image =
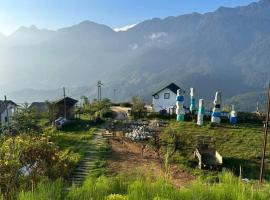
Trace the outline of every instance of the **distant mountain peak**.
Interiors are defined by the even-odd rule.
[[[59,31],[66,31],[73,30],[77,32],[88,32],[97,31],[114,32],[114,30],[110,28],[110,27],[103,24],[100,24],[89,20],[85,20],[81,22],[72,26],[63,28],[58,30]]]
[[[92,25],[96,26],[97,25],[101,25],[97,23],[89,20],[85,20],[76,25],[83,26],[94,26]]]

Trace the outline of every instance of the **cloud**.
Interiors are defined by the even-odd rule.
[[[152,33],[149,37],[151,40],[155,40],[160,38],[163,37],[167,36],[167,33],[163,32],[159,32],[161,33]]]
[[[132,50],[136,50],[138,48],[138,44],[136,43],[128,45],[130,49],[131,48]]]
[[[133,25],[128,25],[123,27],[117,28],[114,29],[114,31],[118,32],[122,31],[126,31],[136,26],[138,24],[131,24]]]

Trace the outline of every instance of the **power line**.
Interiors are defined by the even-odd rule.
[[[115,89],[113,90],[114,96],[114,102],[116,102],[116,93],[117,89]]]

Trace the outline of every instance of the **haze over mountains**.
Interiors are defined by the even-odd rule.
[[[100,78],[104,83],[104,95],[113,99],[113,90],[117,88],[116,94],[118,100],[126,100],[137,94],[146,99],[151,98],[151,94],[168,83],[174,82],[187,89],[192,86],[197,89],[198,96],[211,99],[216,90],[221,90],[225,99],[245,92],[262,91],[270,79],[270,0],[262,0],[246,6],[231,8],[222,7],[213,12],[204,14],[193,13],[176,17],[170,17],[163,19],[154,18],[140,23],[126,31],[116,32],[110,27],[89,21],[85,21],[73,26],[53,31],[38,28],[34,26],[20,28],[14,33],[7,37],[0,35],[0,85],[10,96],[18,101],[29,101],[50,99],[62,94],[60,90],[54,90],[65,85],[71,88],[75,96],[80,96],[84,94],[93,98],[96,93],[96,83]],[[28,88],[32,90],[22,90]]]

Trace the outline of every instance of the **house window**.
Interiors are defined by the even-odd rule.
[[[155,95],[154,96],[155,99],[159,99],[159,95],[157,94]]]
[[[164,93],[164,99],[170,99],[170,93]]]

